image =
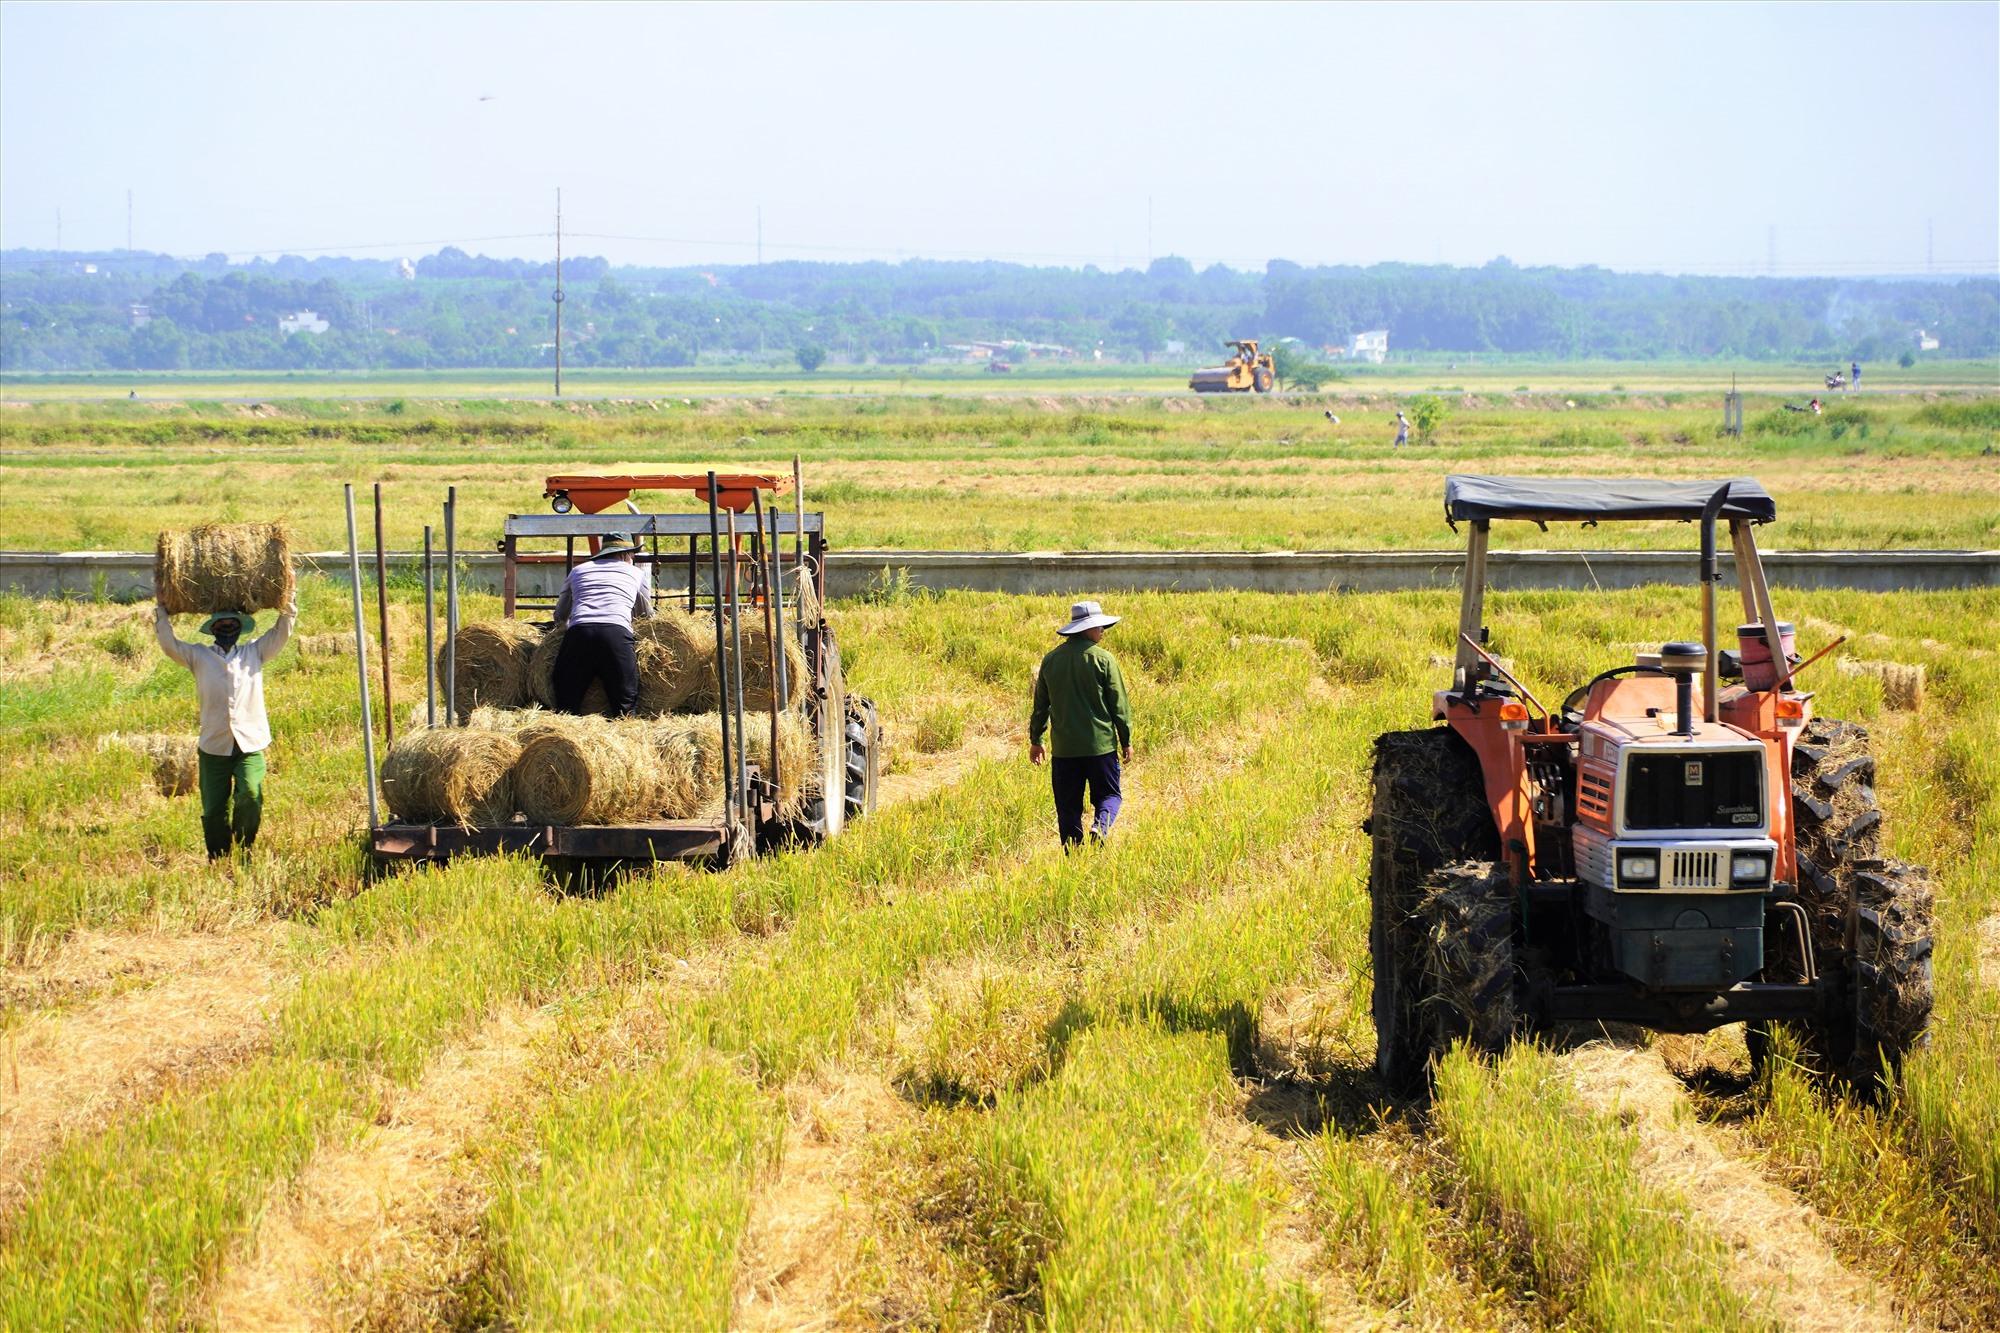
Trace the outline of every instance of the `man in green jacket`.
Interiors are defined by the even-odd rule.
[[[1121,760],[1131,760],[1131,713],[1128,693],[1117,661],[1100,643],[1105,630],[1120,618],[1104,614],[1096,601],[1074,603],[1069,622],[1056,631],[1065,640],[1044,658],[1036,677],[1030,727],[1030,759],[1037,764],[1049,757],[1060,840],[1066,848],[1084,842],[1082,810],[1087,787],[1094,814],[1089,836],[1096,843],[1108,836],[1121,807]],[[1045,728],[1049,734],[1049,750],[1041,744]]]

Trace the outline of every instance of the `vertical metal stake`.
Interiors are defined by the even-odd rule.
[[[354,628],[357,650],[357,664],[364,756],[365,786],[370,829],[377,828],[380,823],[377,795],[367,654],[367,638],[362,599],[361,573],[352,483],[344,486],[350,565],[350,579]]]
[[[783,632],[783,590],[779,524],[779,516],[774,504],[770,512],[770,583],[773,599],[773,611],[778,640],[781,645]],[[779,651],[776,661],[779,696],[789,708],[790,700],[788,655]]]
[[[385,745],[393,746],[395,733],[393,691],[386,593],[386,559],[384,547],[382,490],[380,481],[373,484],[375,550],[375,566],[377,591],[385,733]]]
[[[434,572],[433,565],[433,528],[429,524],[423,526],[423,560],[425,637],[424,642],[427,726],[435,728],[437,724],[437,700],[435,658]]]
[[[726,822],[732,826],[732,846],[736,807],[732,792],[736,770],[731,762],[728,676],[723,624],[722,579],[716,489],[716,475],[712,470],[708,475],[707,495],[709,502],[709,515],[716,651],[717,705],[721,739],[725,796]]]
[[[732,645],[731,649],[735,723],[739,743],[737,747],[738,789],[742,799],[746,825],[749,821],[747,746],[747,734],[744,721],[743,666],[741,640],[739,591],[741,582],[734,509],[725,509],[731,561],[728,594],[728,602]]]
[[[769,695],[770,770],[769,777],[774,793],[780,784],[778,714],[786,697],[779,686],[783,656],[774,623],[775,591],[767,575],[761,492],[753,487],[752,493],[755,510],[756,534],[753,540],[753,556],[758,568],[758,582],[764,583],[764,625],[767,637],[767,688]]]
[[[456,702],[456,638],[458,619],[457,574],[455,551],[455,521],[456,485],[449,487],[445,509],[446,573],[445,674],[444,690],[446,702],[447,725],[457,726],[459,718]]]

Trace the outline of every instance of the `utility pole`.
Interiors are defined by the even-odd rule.
[[[1777,251],[1777,229],[1774,223],[1767,227],[1767,271],[1769,275],[1776,276],[1778,264]]]
[[[1934,247],[1934,219],[1927,219],[1926,263],[1927,271],[1935,273]]]
[[[555,287],[552,299],[555,307],[554,370],[554,396],[559,398],[561,394],[562,352],[562,306],[565,299],[562,283],[562,260],[561,237],[562,216],[561,205],[561,189],[557,186],[556,193],[555,269]]]
[[[126,249],[129,254],[133,249],[133,191],[128,187],[127,196],[127,240]]]
[[[759,267],[762,263],[762,223],[761,204],[758,204],[756,215],[756,262]]]
[[[60,206],[56,211],[56,251],[61,254],[63,247],[62,237],[63,225],[62,212]]]
[[[1147,238],[1146,251],[1149,269],[1153,260],[1154,254],[1153,198],[1150,194],[1147,199]]]

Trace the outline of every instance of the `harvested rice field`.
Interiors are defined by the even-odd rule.
[[[1029,550],[1215,550],[1436,548],[1452,544],[1440,521],[1439,478],[1443,472],[1693,478],[1753,474],[1782,498],[1781,525],[1770,535],[1783,549],[2000,548],[2000,405],[1987,367],[1987,380],[1830,401],[1824,417],[1785,410],[1809,395],[1748,392],[1743,437],[1719,436],[1724,377],[1703,391],[1438,390],[1446,414],[1431,439],[1394,449],[1394,415],[1424,383],[1252,401],[1180,395],[666,398],[548,403],[494,400],[0,403],[0,550],[152,550],[159,530],[216,521],[285,520],[302,551],[344,550],[341,482],[383,481],[391,547],[414,551],[450,484],[460,486],[462,532],[483,543],[507,514],[545,512],[543,478],[554,473],[788,469],[803,457],[810,505],[836,513],[838,548]],[[1658,532],[1615,524],[1598,531],[1502,529],[1494,539],[1525,547],[1659,544]]]
[[[193,733],[192,688],[151,642],[148,606],[0,601],[0,1327],[1023,1328],[1994,1328],[2000,1313],[2000,593],[1777,594],[1807,653],[1844,633],[1853,659],[1924,668],[1920,691],[1879,670],[1818,671],[1818,711],[1870,729],[1892,853],[1931,866],[1938,891],[1934,1036],[1879,1103],[1835,1096],[1784,1049],[1753,1079],[1740,1029],[1690,1039],[1594,1028],[1442,1062],[1428,1103],[1396,1101],[1375,1082],[1369,1000],[1366,810],[1372,738],[1425,722],[1456,620],[1449,595],[1107,597],[1138,720],[1125,815],[1108,846],[1066,858],[1055,846],[1045,773],[1024,759],[1029,676],[1067,604],[966,593],[835,606],[849,681],[880,704],[891,744],[883,807],[831,844],[710,873],[665,866],[582,896],[509,859],[366,877],[353,659],[331,641],[348,615],[344,589],[305,577],[298,639],[269,670],[272,748],[264,835],[245,866],[213,869],[202,858],[196,805],[158,761],[161,740]],[[0,544],[151,545],[151,531],[212,504],[211,469],[231,468],[299,497],[303,545],[333,545],[316,492],[376,465],[430,491],[451,471],[482,473],[475,532],[571,446],[449,433],[435,445],[218,439],[203,463],[120,429],[10,454],[4,518]],[[1653,446],[1667,471],[1754,465],[1792,514],[1848,505],[1842,539],[1993,546],[1992,478],[1975,434],[1872,405],[1877,429],[1923,435],[1897,467],[1832,440]],[[1700,624],[1690,589],[1494,597],[1493,642],[1543,697]],[[1064,480],[1208,489],[1218,483],[1199,432],[1120,456],[1149,480],[994,439],[993,463],[840,460],[889,447],[827,435],[744,446],[746,461],[807,450],[822,477],[977,490],[1001,475],[1025,514]],[[1437,460],[1283,458],[1265,413],[1218,413],[1222,455],[1255,460],[1287,512],[1408,542],[1434,542]],[[882,541],[936,504],[844,493],[840,531]],[[394,665],[401,704],[422,696],[421,624],[401,591]],[[584,443],[588,466],[659,456],[629,434]],[[954,416],[935,417],[969,434],[1029,432],[1031,415]],[[1602,469],[1606,446],[1536,454],[1538,471]],[[1384,511],[1309,512],[1360,484],[1384,487]],[[1158,501],[1203,528],[1240,510],[1180,495]],[[695,431],[669,445],[690,457],[718,442]],[[120,513],[143,489],[163,512]]]

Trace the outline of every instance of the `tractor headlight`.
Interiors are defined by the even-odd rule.
[[[558,492],[551,499],[551,509],[558,515],[567,515],[572,511],[573,505],[566,492]]]
[[[1738,851],[1732,854],[1731,871],[1732,884],[1739,887],[1760,886],[1769,880],[1771,859],[1769,853],[1761,851]]]
[[[1659,860],[1656,852],[1648,850],[1639,852],[1625,851],[1618,855],[1618,876],[1620,887],[1656,887],[1658,880]]]

